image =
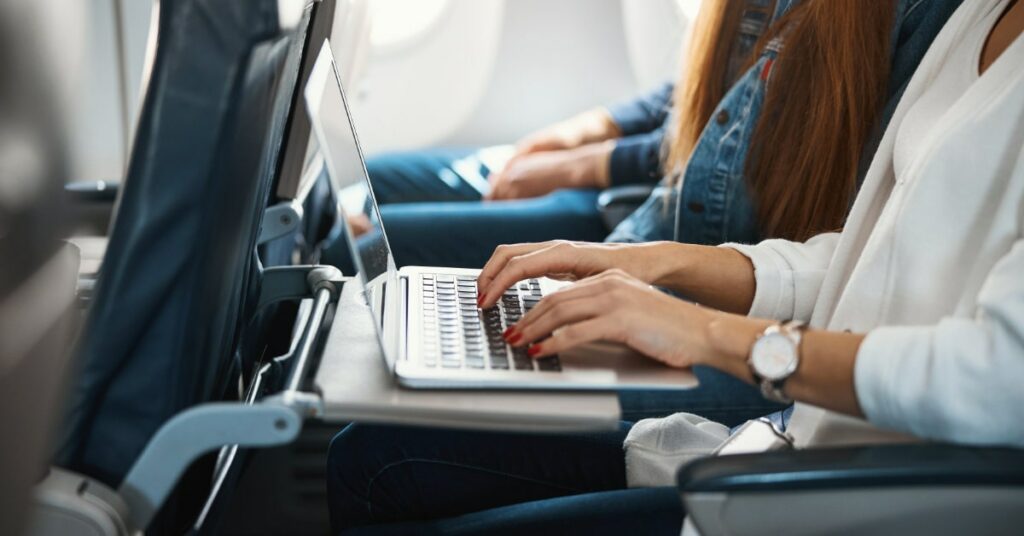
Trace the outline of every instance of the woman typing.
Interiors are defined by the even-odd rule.
[[[1024,404],[1020,383],[1024,373],[1024,123],[1024,5],[1015,0],[965,3],[940,34],[910,84],[884,136],[842,232],[820,234],[802,242],[771,240],[755,245],[699,246],[663,243],[629,246],[554,243],[507,246],[496,252],[479,279],[485,307],[507,286],[527,276],[570,273],[580,282],[543,300],[507,336],[539,358],[589,340],[616,340],[671,366],[707,365],[762,387],[767,395],[798,401],[788,429],[802,446],[924,438],[964,443],[1024,446],[1024,429],[1015,411]],[[416,519],[413,524],[366,527],[371,534],[415,528],[459,534],[498,530],[550,533],[572,529],[598,533],[637,529],[653,533],[677,534],[683,514],[673,488],[624,488],[643,472],[648,487],[669,482],[650,467],[656,456],[633,456],[632,451],[671,455],[670,446],[656,442],[675,426],[687,435],[702,432],[690,419],[640,423],[627,441],[626,455],[597,440],[438,432],[429,463],[414,469],[420,453],[383,468],[353,454],[368,431],[339,436],[332,452],[333,506],[347,512],[365,508],[374,523]],[[378,449],[386,437],[403,446],[413,431],[380,428],[372,432]],[[509,488],[475,486],[484,471],[501,475]],[[520,464],[515,461],[544,452],[561,464]],[[472,458],[468,451],[487,439],[492,461]],[[419,505],[445,520],[406,516]],[[668,296],[650,285],[668,288],[696,303]],[[645,434],[654,425],[663,433]]]

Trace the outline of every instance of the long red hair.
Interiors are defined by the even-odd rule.
[[[771,39],[783,34],[784,44],[770,76],[761,115],[752,136],[745,172],[763,236],[802,240],[824,231],[841,228],[855,192],[862,149],[872,133],[884,102],[890,67],[890,31],[895,9],[895,1],[833,0],[805,0],[772,25],[755,48],[747,63],[751,65]],[[733,80],[728,79],[729,58],[746,2],[735,0],[704,0],[684,65],[685,73],[674,92],[675,118],[665,157],[665,169],[671,174],[684,168],[700,135]]]

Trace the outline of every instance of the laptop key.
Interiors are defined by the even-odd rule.
[[[538,370],[543,371],[561,371],[560,360],[555,356],[548,356],[550,357],[541,358],[536,360]]]
[[[513,350],[513,360],[516,370],[533,370],[533,361],[524,351],[520,351],[520,349]]]
[[[514,358],[513,362],[516,370],[533,370],[533,366],[529,359],[530,358],[521,359],[523,358]]]

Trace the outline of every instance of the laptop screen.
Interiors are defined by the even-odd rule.
[[[397,271],[373,195],[355,128],[330,47],[330,41],[325,41],[306,85],[305,98],[315,136],[324,159],[327,171],[341,209],[339,217],[343,219],[353,263],[358,271],[357,277],[368,290],[372,291],[367,297],[377,319],[384,320],[384,297],[378,293],[388,288],[397,290]],[[385,346],[385,353],[391,362],[392,355]],[[380,336],[381,325],[375,322]]]

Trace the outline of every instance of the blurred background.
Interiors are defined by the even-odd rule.
[[[698,9],[700,0],[365,0],[365,15],[360,21],[337,21],[334,28],[335,49],[354,50],[346,77],[362,142],[367,153],[437,145],[475,145],[510,142],[532,129],[599,104],[629,97],[675,74],[683,35]],[[118,179],[124,168],[140,93],[153,2],[146,0],[79,0],[48,3],[63,14],[45,18],[46,34],[74,44],[60,47],[53,57],[65,60],[68,68],[60,83],[66,105],[70,177],[83,181]]]

